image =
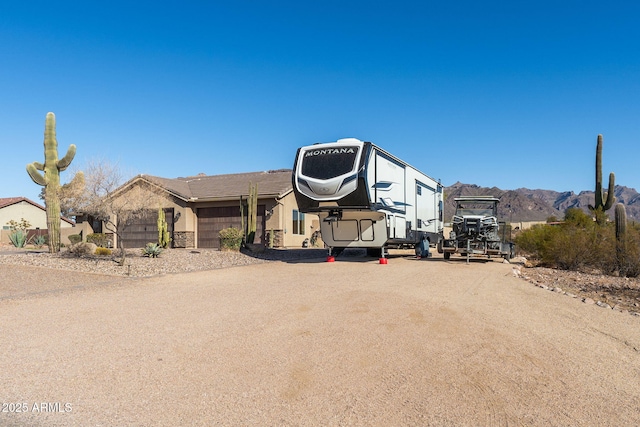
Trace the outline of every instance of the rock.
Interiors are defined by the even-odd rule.
[[[528,260],[524,257],[520,256],[512,258],[511,257],[510,263],[513,264],[526,265],[527,261]]]
[[[564,291],[559,287],[554,287],[553,290],[553,292],[561,293]]]
[[[593,299],[586,297],[587,298],[583,298],[582,301],[586,304],[595,304],[595,301]]]
[[[597,301],[596,304],[597,305],[603,308],[606,308],[611,309],[611,306],[608,304],[601,301]]]
[[[78,255],[92,255],[96,253],[97,245],[93,243],[83,242],[78,243],[74,244],[69,247],[69,252]]]

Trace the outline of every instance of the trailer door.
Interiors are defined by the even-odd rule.
[[[415,193],[416,201],[416,226],[418,230],[436,232],[436,226],[438,217],[437,213],[438,205],[438,199],[436,195],[437,190],[426,184],[420,181],[416,180],[416,189]]]

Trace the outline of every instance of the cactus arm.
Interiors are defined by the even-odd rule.
[[[39,163],[35,162],[34,163],[28,164],[26,168],[29,175],[34,182],[39,185],[46,187],[47,181],[44,175],[38,172],[38,170],[43,170],[43,168],[38,167],[43,165]]]
[[[610,209],[613,205],[615,203],[615,199],[616,199],[614,194],[615,186],[615,175],[612,171],[609,176],[608,192],[607,193],[606,201],[603,208],[605,211]]]
[[[57,161],[57,167],[59,171],[64,171],[69,165],[73,159],[76,153],[76,146],[73,144],[71,144],[65,156],[61,159]]]

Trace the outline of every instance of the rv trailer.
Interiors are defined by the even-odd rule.
[[[429,246],[436,246],[443,237],[443,186],[438,182],[370,142],[363,142],[353,137],[336,141],[305,146],[298,149],[293,172],[293,187],[299,210],[304,213],[314,213],[319,216],[322,239],[329,249],[329,255],[336,254],[345,248],[367,248],[369,254],[384,258],[386,248],[414,248],[418,256],[429,256]]]

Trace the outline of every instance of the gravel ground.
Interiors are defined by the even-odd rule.
[[[354,256],[327,263],[322,250],[281,251],[252,255],[208,252],[204,258],[187,251],[170,250],[157,260],[129,258],[148,267],[126,276],[119,272],[104,275],[60,266],[67,262],[86,262],[101,273],[101,261],[18,254],[0,255],[0,368],[0,426],[235,426],[240,425],[317,426],[376,425],[489,426],[516,425],[539,426],[640,425],[640,318],[590,304],[532,285],[526,270],[497,260],[466,263],[462,260],[418,259],[408,256],[392,256],[386,266],[374,259]],[[214,270],[181,273],[179,268],[149,269],[149,261],[182,264],[215,257]],[[47,259],[50,267],[15,263]]]
[[[262,263],[272,261],[291,261],[309,259],[323,259],[326,255],[326,250],[314,248],[302,249],[266,249],[260,252],[225,252],[207,249],[167,249],[157,258],[143,257],[139,249],[128,251],[125,266],[119,265],[114,257],[101,257],[97,256],[79,257],[64,250],[59,254],[53,255],[43,251],[17,249],[9,245],[1,245],[0,250],[0,265],[5,264],[28,267],[19,273],[24,277],[41,274],[32,267],[50,268],[77,272],[89,276],[66,279],[64,283],[49,286],[45,283],[27,290],[20,286],[11,286],[6,283],[17,283],[17,281],[5,281],[4,290],[0,285],[0,298],[17,296],[58,287],[71,288],[78,286],[78,282],[87,283],[99,283],[105,281],[103,277],[91,275],[111,275],[131,278],[209,270]],[[525,268],[526,259],[519,257],[514,260],[515,275],[538,286],[591,303],[605,304],[613,309],[640,316],[640,279],[619,277],[583,272],[561,270],[539,267]],[[357,250],[348,250],[341,257],[361,257],[365,251]],[[391,255],[412,255],[413,251],[392,251]],[[31,282],[40,282],[37,278]]]
[[[209,270],[234,266],[239,266],[286,259],[290,260],[322,257],[326,256],[326,249],[292,249],[288,250],[268,249],[254,253],[246,251],[240,252],[231,252],[208,249],[169,249],[162,252],[158,258],[143,257],[141,249],[127,250],[125,265],[119,265],[118,258],[111,256],[78,256],[70,253],[64,249],[58,254],[51,254],[45,251],[32,249],[21,250],[8,246],[1,246],[0,251],[0,264],[8,264],[51,268],[81,272],[133,277],[147,277],[164,274]]]

